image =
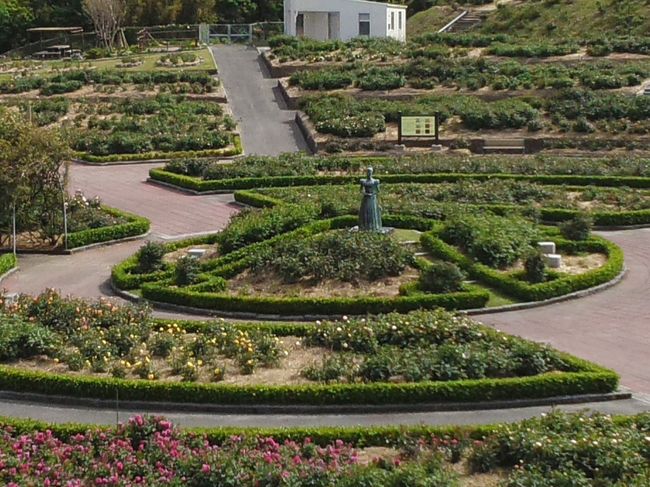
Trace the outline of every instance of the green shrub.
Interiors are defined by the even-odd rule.
[[[378,133],[385,131],[385,122],[384,118],[381,114],[371,113],[364,113],[357,115],[344,115],[339,118],[331,118],[316,122],[316,129],[320,132],[347,138],[354,137],[371,137]]]
[[[188,286],[196,282],[200,271],[200,266],[198,261],[196,258],[189,256],[184,256],[176,260],[174,282],[179,286]]]
[[[258,272],[271,269],[279,275],[286,282],[290,283],[305,279],[317,282],[332,279],[355,283],[362,281],[373,282],[389,276],[397,276],[409,265],[414,264],[414,256],[390,236],[369,232],[351,232],[347,230],[339,230],[317,235],[306,240],[290,240],[278,245],[269,252],[263,252],[254,257],[252,268]]]
[[[57,335],[47,328],[38,323],[33,323],[26,321],[19,317],[11,316],[7,316],[0,313],[0,361],[11,361],[22,358],[30,358],[37,355],[45,355],[53,353],[56,349],[59,343]]]
[[[580,214],[561,224],[560,227],[561,232],[564,237],[570,240],[587,240],[590,236],[593,225],[593,220],[588,214]]]
[[[445,223],[441,236],[445,240],[459,246],[464,249],[480,262],[491,267],[502,268],[509,266],[522,256],[535,238],[536,234],[534,226],[529,222],[519,217],[503,217],[487,214],[479,216],[466,216],[454,217]]]
[[[8,272],[12,269],[17,265],[17,261],[16,257],[12,254],[0,254],[0,276],[1,276]]]
[[[371,69],[366,70],[357,78],[357,86],[363,90],[371,91],[386,90],[391,90],[403,87],[407,83],[404,75],[394,69],[371,68]]]
[[[546,277],[546,265],[544,257],[540,251],[536,250],[529,252],[524,261],[525,279],[531,283],[540,283],[545,281]]]
[[[464,275],[460,269],[453,263],[440,261],[436,261],[424,268],[419,279],[419,288],[425,291],[435,293],[446,293],[459,291],[462,287]]]
[[[279,234],[296,229],[315,219],[317,213],[315,208],[311,205],[283,205],[267,209],[243,211],[232,217],[228,226],[221,233],[219,237],[220,250],[224,255],[253,243],[265,240]]]
[[[140,273],[150,273],[161,269],[163,264],[162,259],[166,252],[165,246],[157,242],[149,241],[139,249],[136,255],[137,255],[138,269]]]

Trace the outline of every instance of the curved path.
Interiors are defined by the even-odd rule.
[[[217,231],[226,226],[230,217],[239,210],[231,195],[213,195],[197,196],[175,191],[147,182],[149,169],[157,164],[132,165],[92,166],[72,164],[70,174],[70,191],[82,190],[87,197],[99,196],[105,204],[147,217],[151,222],[150,239],[164,240],[177,239],[185,236]],[[20,256],[19,263],[20,270],[3,281],[0,288],[13,292],[36,294],[47,288],[56,288],[66,295],[93,297],[112,295],[108,281],[111,267],[131,255],[143,244],[140,240],[96,248],[67,256],[31,255]]]
[[[528,310],[478,316],[480,320],[507,332],[541,342],[546,342],[559,349],[596,362],[616,370],[621,376],[623,385],[635,391],[648,394],[650,390],[650,228],[626,231],[604,232],[600,234],[621,246],[624,251],[628,273],[619,284],[605,291],[583,298]]]

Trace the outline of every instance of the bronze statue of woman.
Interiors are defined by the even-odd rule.
[[[373,178],[373,168],[369,167],[367,171],[367,178],[360,181],[363,197],[359,213],[359,231],[382,232],[382,226],[381,213],[378,202],[378,197],[380,182],[378,179]]]

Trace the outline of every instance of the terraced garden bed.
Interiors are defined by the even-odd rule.
[[[56,98],[32,102],[12,102],[9,107],[31,117],[38,125],[61,128],[67,133],[72,148],[79,158],[90,161],[154,159],[187,155],[231,155],[241,152],[239,137],[236,132],[236,124],[230,115],[227,106],[211,102],[186,100],[183,96],[159,95],[153,98],[139,99],[128,98],[106,102],[83,99],[72,100],[63,98]]]
[[[395,157],[385,156],[361,157],[342,156],[314,157],[297,154],[287,154],[277,157],[249,156],[230,161],[203,159],[181,159],[170,162],[160,169],[152,169],[149,174],[152,179],[199,192],[206,191],[230,191],[238,189],[308,185],[356,183],[357,176],[368,164],[373,166],[376,174],[381,175],[384,182],[449,182],[461,179],[509,178],[540,183],[606,186],[624,186],[640,188],[650,187],[650,167],[647,159],[639,157],[610,157],[590,158],[546,156],[493,156],[427,155]]]

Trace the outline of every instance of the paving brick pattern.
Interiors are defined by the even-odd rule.
[[[621,376],[623,385],[637,392],[650,393],[650,229],[601,233],[624,249],[628,271],[622,282],[610,289],[587,297],[540,308],[498,314],[478,316],[477,318],[504,331],[538,341],[546,342],[559,349],[596,362],[616,370]]]
[[[149,170],[161,164],[98,166],[75,164],[71,168],[70,191],[83,190],[88,197],[99,196],[105,204],[146,217],[152,222],[152,236],[162,238],[171,238],[184,235],[219,230],[227,224],[231,216],[239,210],[231,195],[215,195],[195,196],[169,189],[147,182]]]

